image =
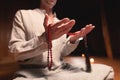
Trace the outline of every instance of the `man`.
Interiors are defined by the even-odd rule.
[[[101,80],[105,77],[106,77],[111,70],[112,73],[112,68],[108,66],[102,65],[94,65],[93,67],[97,66],[98,68],[99,66],[98,70],[93,69],[93,72],[88,74],[82,70],[81,71],[81,67],[77,67],[70,64],[64,62],[63,57],[68,55],[73,51],[75,50],[79,43],[81,38],[85,36],[94,29],[95,26],[94,26],[91,24],[86,25],[85,27],[78,31],[74,33],[67,38],[67,35],[68,33],[74,25],[75,24],[75,20],[74,19],[70,20],[69,18],[65,18],[61,20],[58,19],[55,13],[54,11],[53,13],[53,8],[57,2],[57,0],[40,0],[40,7],[32,10],[21,10],[17,11],[14,18],[13,25],[10,42],[9,41],[9,46],[10,52],[14,54],[15,58],[15,59],[20,65],[21,69],[15,73],[15,79],[13,80],[27,80],[25,79],[32,80],[36,79],[41,80],[87,80],[91,80],[88,78],[92,77],[92,80],[95,78],[95,72],[99,71],[99,67],[100,69],[103,67],[107,69],[105,70],[106,74],[104,76],[103,73],[101,73],[103,70],[100,71],[101,77],[98,79],[97,80]]]

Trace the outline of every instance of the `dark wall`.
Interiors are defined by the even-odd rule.
[[[88,41],[88,46],[90,53],[90,55],[102,56],[106,56],[106,51],[103,36],[102,31],[101,20],[100,9],[100,5],[104,6],[105,6],[105,10],[106,16],[108,23],[108,28],[110,33],[110,37],[112,46],[113,54],[115,55],[119,55],[120,53],[120,45],[119,38],[120,40],[119,24],[118,26],[119,20],[119,4],[117,0],[112,1],[104,0],[103,4],[100,4],[99,1],[100,0],[74,0],[58,0],[58,2],[56,6],[55,7],[56,13],[57,13],[59,18],[61,19],[65,17],[69,17],[70,19],[74,19],[76,20],[76,24],[71,31],[72,32],[76,31],[80,29],[86,25],[87,24],[91,23],[95,25],[96,27],[91,33],[87,35]],[[16,11],[19,9],[26,9],[33,8],[37,7],[39,0],[4,0],[0,1],[0,38],[0,56],[6,56],[8,53],[8,47],[7,49],[8,41],[9,39],[12,26],[12,20]],[[80,54],[84,52],[84,45],[83,40],[78,47],[71,55],[82,55]]]
[[[71,31],[72,32],[76,31],[80,29],[85,26],[85,25],[90,23],[96,26],[96,28],[89,34],[88,34],[87,38],[88,36],[88,47],[90,51],[90,54],[93,55],[106,56],[106,51],[105,47],[104,42],[102,31],[101,20],[100,7],[101,3],[100,5],[99,1],[95,0],[81,0],[83,1],[79,0],[74,1],[70,0],[61,0],[60,5],[59,3],[59,7],[58,5],[57,8],[58,11],[57,12],[60,18],[67,17],[72,18],[70,19],[74,19],[76,20],[76,24]],[[76,50],[77,51],[74,51],[72,55],[82,55],[80,54],[85,52],[84,51],[83,49],[85,49],[81,46],[84,46],[83,41],[78,47]]]
[[[120,19],[119,21],[120,17],[120,1],[118,0],[111,1],[109,0],[105,0],[105,2],[104,2],[106,6],[105,5],[106,11],[108,24],[110,36],[111,41],[112,49],[114,55],[112,56],[116,57],[119,57],[120,59]]]

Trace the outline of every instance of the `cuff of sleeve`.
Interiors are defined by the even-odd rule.
[[[83,37],[81,37],[78,39],[73,43],[72,43],[69,41],[70,37],[68,39],[68,43],[71,44],[78,44],[82,39],[83,41]]]

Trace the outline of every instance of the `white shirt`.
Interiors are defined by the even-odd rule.
[[[20,60],[22,61],[26,59],[33,58],[35,58],[29,63],[38,64],[45,64],[47,63],[48,47],[44,33],[45,32],[43,24],[45,15],[44,14],[45,11],[43,10],[38,9],[35,9],[31,10],[21,10],[17,11],[14,18],[12,31],[11,36],[11,38],[9,42],[9,49],[12,54],[13,52],[16,60]],[[73,51],[74,51],[78,44],[79,43],[71,44],[70,45],[69,39],[66,38],[67,35],[65,34],[59,38],[52,41],[52,45],[53,61],[54,65],[60,65],[61,63],[61,62],[60,58],[69,54]],[[54,18],[54,22],[57,22],[58,20],[56,16]],[[40,38],[37,37],[40,36]]]
[[[44,11],[39,9],[35,9],[33,10],[19,10],[16,14],[14,18],[12,31],[11,38],[9,42],[9,46],[10,52],[14,54],[16,60],[20,61],[20,60],[24,62],[25,58],[26,59],[32,58],[24,63],[26,64],[37,64],[46,65],[47,61],[48,47],[48,45],[45,38],[44,33],[45,30],[44,29],[43,23],[44,19]],[[47,77],[47,80],[85,80],[94,80],[113,79],[114,73],[112,68],[111,67],[99,64],[93,64],[92,67],[92,71],[91,73],[87,73],[83,71],[81,71],[81,69],[76,72],[76,71],[63,70],[59,71],[59,68],[57,68],[58,69],[53,71],[49,71],[45,68],[46,69],[41,71],[43,71],[41,74],[40,72],[41,69],[34,70],[34,71],[30,69],[28,70],[23,70],[19,72],[22,76],[23,75],[28,77],[26,78],[30,80],[34,78],[35,79],[46,80],[46,77]],[[52,41],[53,47],[52,46],[53,56],[53,60],[54,66],[51,67],[54,69],[55,69],[55,67],[59,67],[60,66],[62,62],[60,59],[60,58],[69,54],[77,47],[78,43],[72,44],[69,43],[69,39],[66,38],[66,34],[57,39]],[[41,77],[41,75],[44,73],[48,76],[44,77],[45,76]],[[20,79],[24,79],[23,77],[19,77],[14,80]],[[96,76],[96,72],[97,73],[99,72],[100,76]],[[54,20],[57,21],[59,20],[55,17]],[[40,39],[38,39],[38,36],[40,36]],[[80,66],[83,66],[83,64],[80,64]],[[36,76],[40,75],[39,78]],[[79,63],[76,65],[78,65]],[[67,77],[66,75],[67,73]]]

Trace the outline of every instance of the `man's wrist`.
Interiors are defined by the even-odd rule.
[[[73,41],[70,41],[71,44],[75,44],[79,42],[81,40],[83,40],[83,37],[82,37],[78,39]]]

